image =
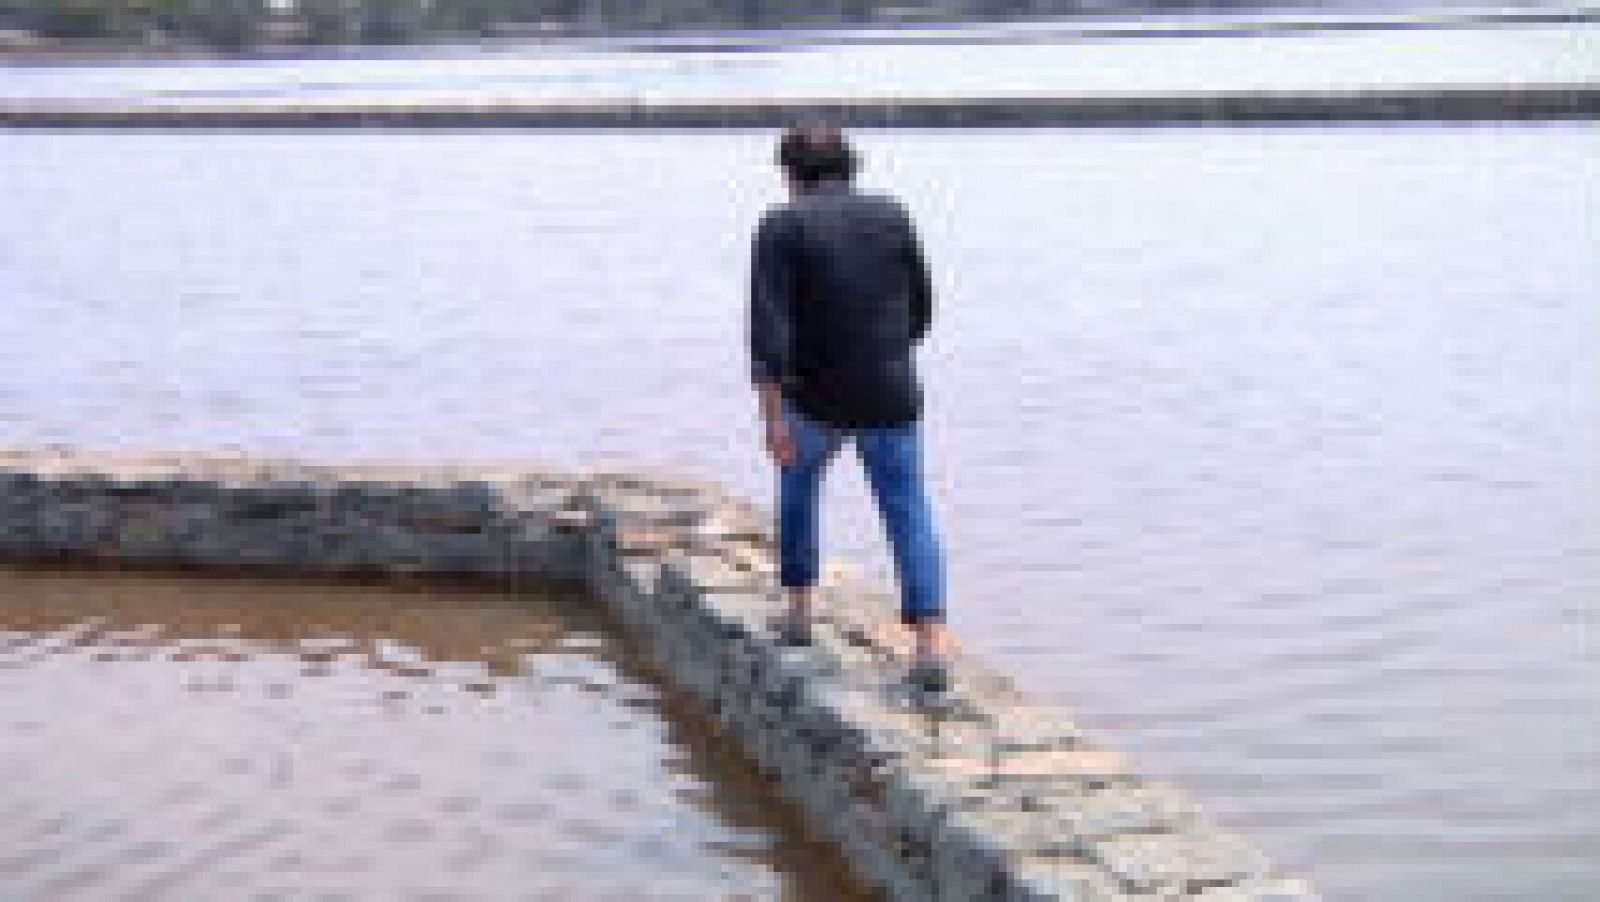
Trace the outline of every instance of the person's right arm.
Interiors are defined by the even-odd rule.
[[[786,240],[785,223],[779,214],[769,213],[760,223],[754,241],[751,270],[749,323],[749,343],[752,382],[756,388],[768,454],[781,466],[791,463],[794,453],[793,441],[782,415],[782,387],[790,378],[792,362],[792,329],[789,312],[792,308],[793,276]]]

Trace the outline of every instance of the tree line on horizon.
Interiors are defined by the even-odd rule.
[[[178,43],[237,50],[261,43],[293,44],[406,43],[444,37],[469,37],[541,30],[650,30],[699,27],[772,28],[794,25],[860,24],[924,19],[977,20],[1069,15],[1112,10],[1120,0],[0,0],[0,28],[24,29],[48,39],[100,39],[132,44]],[[1180,11],[1248,5],[1251,0],[1139,0],[1124,11]]]

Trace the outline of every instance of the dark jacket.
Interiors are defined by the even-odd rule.
[[[894,426],[920,418],[922,397],[912,353],[930,327],[932,302],[930,278],[916,233],[904,206],[890,197],[854,193],[846,181],[824,181],[814,190],[766,212],[754,239],[749,323],[752,376],[756,383],[777,383],[784,397],[809,418],[844,427]]]

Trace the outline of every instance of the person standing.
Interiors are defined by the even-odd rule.
[[[750,286],[749,349],[768,455],[778,466],[779,579],[787,602],[775,625],[780,642],[807,645],[820,566],[819,521],[820,487],[826,468],[846,439],[852,443],[864,469],[892,549],[901,599],[901,619],[915,634],[915,657],[906,677],[918,689],[938,693],[950,688],[942,552],[923,475],[921,429],[923,397],[913,354],[930,329],[932,314],[931,279],[914,226],[905,208],[892,197],[857,192],[853,184],[859,159],[841,131],[830,124],[805,124],[784,133],[776,154],[791,196],[765,213],[754,235]]]

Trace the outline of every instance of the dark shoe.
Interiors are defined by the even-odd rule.
[[[915,662],[909,669],[907,675],[907,682],[917,692],[927,695],[942,695],[950,690],[951,679],[948,663],[942,659],[923,659]]]
[[[786,647],[803,647],[810,646],[813,642],[812,628],[810,622],[787,615],[783,615],[773,619],[771,623],[771,628],[778,645]]]

